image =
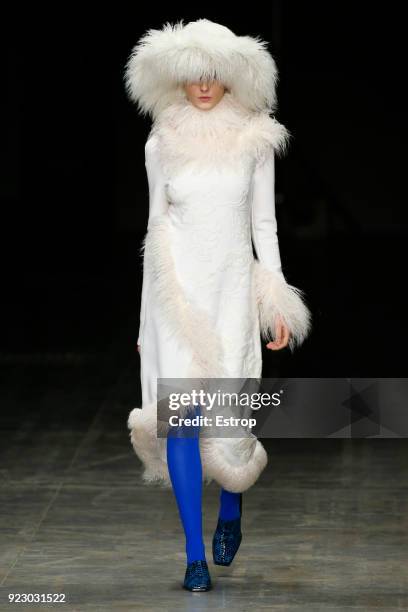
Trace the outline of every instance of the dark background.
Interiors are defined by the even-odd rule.
[[[402,51],[402,17],[392,4],[290,3],[282,1],[271,2],[268,9],[216,10],[204,5],[195,12],[180,10],[165,12],[153,7],[148,15],[133,3],[101,6],[92,14],[68,4],[12,14],[3,39],[3,66],[2,125],[4,160],[1,169],[2,286],[3,326],[0,357],[8,376],[16,366],[38,363],[48,366],[98,359],[110,354],[133,363],[135,387],[130,393],[132,403],[139,392],[137,340],[142,265],[139,250],[146,226],[148,206],[143,147],[151,124],[126,97],[123,79],[124,66],[134,44],[148,28],[161,28],[165,22],[188,21],[204,17],[225,24],[237,34],[259,35],[268,41],[280,73],[277,117],[293,135],[287,156],[277,161],[277,210],[283,270],[291,283],[304,289],[315,321],[312,335],[296,353],[265,351],[264,374],[290,376],[373,377],[404,376],[406,332],[405,253],[407,232],[405,136],[406,107],[402,98],[406,71]]]

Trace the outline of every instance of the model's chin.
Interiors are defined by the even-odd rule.
[[[201,100],[197,100],[199,101],[195,102],[195,106],[201,109],[205,110],[209,110],[216,106],[217,102],[216,102],[213,100],[207,100],[209,101]]]

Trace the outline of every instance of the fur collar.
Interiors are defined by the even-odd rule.
[[[186,165],[192,165],[206,168],[210,166],[223,167],[227,165],[241,163],[248,159],[254,163],[259,162],[273,150],[279,153],[284,152],[290,136],[288,130],[266,111],[262,112],[247,111],[230,92],[226,92],[217,105],[210,110],[203,110],[196,107],[185,97],[170,105],[161,112],[153,124],[151,134],[157,136],[162,162],[170,172]]]

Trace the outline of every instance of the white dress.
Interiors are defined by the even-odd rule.
[[[166,440],[157,436],[157,379],[208,378],[260,378],[262,371],[261,335],[266,339],[274,338],[274,320],[278,313],[286,322],[291,332],[290,347],[300,344],[309,332],[311,317],[300,290],[287,283],[282,272],[275,212],[275,151],[284,148],[288,134],[284,127],[267,114],[249,114],[228,92],[210,112],[199,109],[186,100],[168,107],[155,123],[145,146],[146,169],[149,187],[149,221],[144,243],[144,268],[139,337],[141,366],[142,406],[131,411],[128,423],[134,448],[144,465],[143,479],[170,484],[166,461]],[[268,461],[265,449],[251,432],[240,438],[205,438],[200,441],[204,478],[208,481],[214,479],[227,490],[241,492],[253,485]],[[257,258],[253,254],[253,243]]]

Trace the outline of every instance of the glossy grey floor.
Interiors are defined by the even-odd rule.
[[[138,402],[136,358],[117,360],[90,359],[72,363],[9,365],[3,369],[1,447],[1,610],[19,609],[108,610],[270,610],[300,611],[381,610],[408,610],[408,507],[407,498],[408,452],[406,440],[266,440],[270,464],[255,486],[244,495],[243,542],[232,567],[215,567],[211,560],[211,540],[217,517],[219,490],[214,483],[204,489],[204,524],[208,559],[214,587],[209,593],[192,594],[181,588],[185,567],[184,540],[172,491],[142,484],[140,464],[130,446],[126,424],[127,413]],[[9,593],[65,593],[67,604],[8,604]]]

